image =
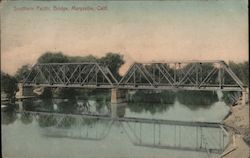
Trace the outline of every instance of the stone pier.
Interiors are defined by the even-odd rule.
[[[19,91],[16,93],[16,99],[22,99],[29,98],[34,96],[33,89],[32,87],[25,87],[24,88],[23,83],[18,83],[18,87]]]
[[[111,89],[111,117],[114,118],[119,117],[123,117],[125,114],[125,109],[127,105],[128,95],[128,90],[121,90],[116,88],[112,88],[114,89]]]

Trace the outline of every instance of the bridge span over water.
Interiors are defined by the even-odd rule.
[[[127,89],[140,89],[163,90],[205,90],[212,91],[216,90],[229,91],[244,91],[244,85],[241,81],[224,61],[168,61],[164,62],[136,63],[132,65],[119,81],[114,76],[108,67],[94,62],[72,63],[46,63],[36,64],[32,67],[31,71],[25,78],[23,82],[24,87],[34,86],[51,87],[62,87],[85,88]]]

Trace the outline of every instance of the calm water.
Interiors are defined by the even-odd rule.
[[[86,118],[76,114],[83,114],[110,115],[110,94],[106,93],[99,93],[85,97],[79,97],[76,99],[40,99],[26,100],[17,104],[22,106],[23,110],[62,113],[69,113],[75,115],[62,115],[43,113],[34,114],[27,112],[16,113],[12,109],[2,113],[2,149],[4,157],[21,157],[25,158],[42,157],[60,157],[64,158],[73,157],[99,158],[120,157],[147,157],[192,158],[198,158],[217,157],[219,153],[210,153],[209,149],[216,151],[221,151],[228,142],[228,138],[220,128],[172,125],[155,123],[139,122],[128,122],[112,121],[112,119],[106,119]],[[165,96],[162,97],[160,103],[152,102],[149,103],[145,97],[148,98],[148,94],[138,94],[130,96],[130,102],[123,103],[118,111],[118,115],[124,117],[150,118],[171,120],[190,121],[220,122],[230,109],[224,102],[220,93],[203,96],[199,96],[194,95],[193,98],[186,98],[179,94],[173,97]],[[188,149],[193,149],[198,151],[191,151]],[[155,96],[151,94],[152,100]],[[196,99],[202,97],[202,100]]]

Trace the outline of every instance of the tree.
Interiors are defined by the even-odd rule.
[[[122,78],[121,77],[119,73],[119,70],[121,66],[125,63],[123,59],[123,56],[119,54],[111,53],[107,53],[106,56],[103,57],[99,59],[99,62],[105,66],[107,66],[110,70],[116,79]]]
[[[26,77],[28,76],[28,75],[31,71],[31,66],[27,64],[28,65],[23,65],[22,67],[18,69],[15,75],[15,78],[18,80],[16,81],[21,81],[22,80]]]
[[[69,61],[68,57],[64,55],[60,52],[54,52],[56,53],[49,52],[47,52],[45,53],[38,58],[37,63],[64,63],[69,62]]]
[[[98,58],[92,55],[87,55],[89,56],[80,57],[82,56],[67,57],[69,58],[69,62],[73,63],[82,62],[97,62]]]
[[[241,63],[236,63],[232,61],[229,61],[229,66],[235,74],[243,83],[243,84],[248,85],[249,83],[249,62],[246,61]],[[231,77],[227,74],[225,78],[225,83],[235,83]]]
[[[13,99],[18,88],[17,87],[17,81],[14,77],[7,74],[1,71],[1,92],[5,92],[6,93],[8,98],[11,99]]]

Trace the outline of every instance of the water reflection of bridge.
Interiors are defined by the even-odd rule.
[[[107,137],[112,127],[114,128],[119,127],[123,130],[134,145],[139,146],[169,149],[173,149],[193,151],[198,151],[210,153],[222,153],[228,141],[227,134],[223,127],[220,123],[202,122],[196,122],[176,121],[170,120],[150,119],[129,117],[117,118],[112,118],[106,115],[70,114],[55,113],[43,112],[23,111],[18,113],[24,117],[29,117],[38,121],[38,123],[42,129],[42,134],[46,136],[55,137],[64,137],[76,139],[91,140],[102,140]]]

